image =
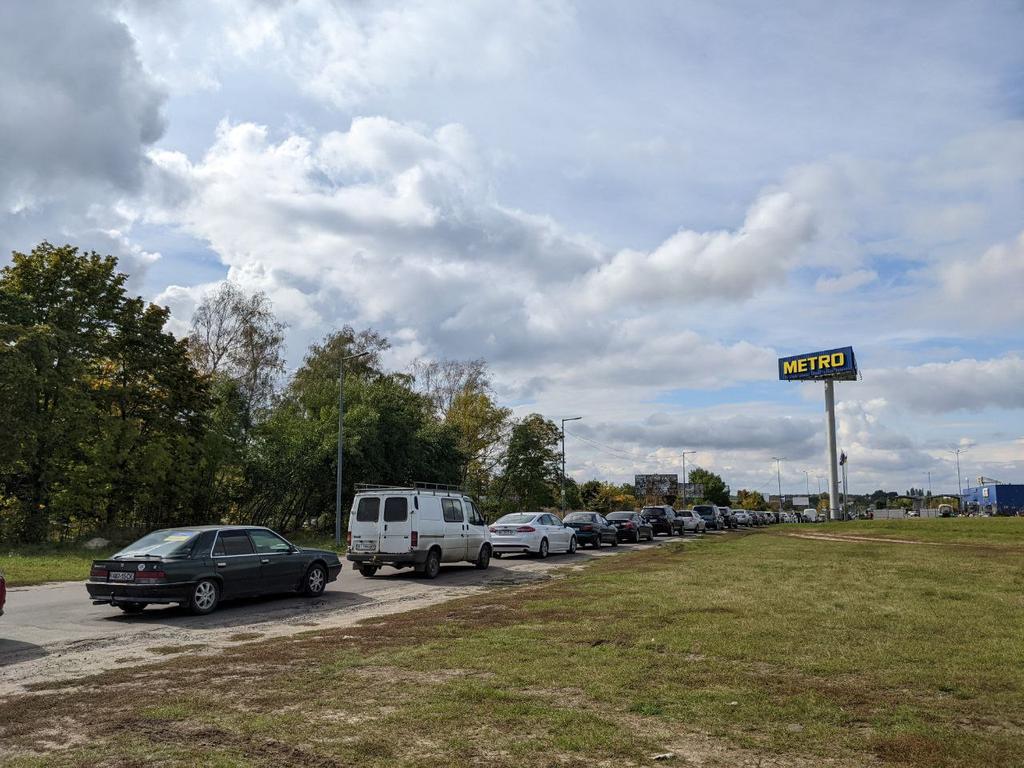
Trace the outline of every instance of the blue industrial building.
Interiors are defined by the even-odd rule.
[[[962,495],[962,509],[969,513],[988,513],[994,515],[1001,515],[1014,516],[1024,515],[1024,485],[1020,484],[994,483],[980,484],[976,487],[964,489]]]

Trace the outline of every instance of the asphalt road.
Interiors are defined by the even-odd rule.
[[[661,537],[654,542],[581,550],[575,555],[553,555],[544,561],[515,555],[492,561],[488,570],[477,570],[471,565],[446,565],[436,580],[426,581],[409,570],[384,569],[374,578],[363,578],[346,562],[342,572],[319,599],[281,596],[225,602],[210,616],[193,616],[178,606],[148,608],[143,614],[130,616],[110,606],[93,606],[81,581],[10,589],[5,613],[0,619],[0,699],[29,690],[33,685],[82,676],[112,668],[146,663],[177,652],[211,653],[240,642],[284,636],[313,629],[349,626],[363,619],[430,605],[486,590],[547,578],[558,568],[581,567],[590,560],[680,540]]]

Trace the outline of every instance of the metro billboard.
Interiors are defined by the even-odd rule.
[[[852,346],[839,348],[778,359],[779,379],[787,381],[800,380],[857,380],[856,360]]]

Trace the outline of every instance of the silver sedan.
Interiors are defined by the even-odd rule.
[[[701,516],[692,510],[681,510],[676,512],[676,517],[682,519],[683,523],[683,529],[684,533],[703,533],[706,529],[706,521]]]

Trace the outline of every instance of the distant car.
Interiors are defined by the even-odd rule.
[[[711,504],[694,505],[693,509],[704,521],[707,529],[722,530],[724,527],[724,521],[716,506]]]
[[[565,517],[565,524],[573,529],[580,545],[589,544],[598,549],[604,542],[614,546],[618,546],[619,537],[618,529],[599,514],[594,512],[573,512]]]
[[[683,528],[684,532],[703,533],[706,529],[706,522],[694,510],[690,509],[676,512],[677,517],[683,521]]]
[[[653,540],[654,536],[653,526],[639,513],[631,511],[620,511],[611,513],[607,516],[606,520],[617,528],[619,539],[636,543],[642,539]]]
[[[6,584],[4,572],[0,571],[0,616],[2,616],[4,612],[4,608],[6,599]]]
[[[946,518],[947,517],[954,517],[954,512],[953,507],[949,504],[940,504],[938,507],[938,516]]]
[[[797,518],[793,513],[789,512],[783,512],[780,516],[780,522],[785,523],[794,523],[798,522]]]
[[[94,560],[86,587],[93,604],[109,604],[129,613],[139,613],[149,604],[183,604],[196,614],[208,614],[218,606],[222,599],[279,593],[298,592],[313,597],[321,595],[329,582],[337,578],[342,566],[337,554],[331,551],[297,547],[268,528],[243,526],[198,526],[158,530],[148,534],[106,560]]]
[[[649,522],[653,529],[655,535],[663,533],[667,535],[683,535],[683,530],[682,521],[677,521],[674,509],[670,506],[666,505],[644,507],[641,512],[644,518]]]
[[[574,529],[568,526],[554,514],[538,512],[506,514],[490,526],[492,552],[495,558],[500,558],[503,554],[520,553],[536,555],[545,559],[549,553],[575,553],[578,543]]]
[[[735,518],[738,525],[750,526],[752,523],[751,513],[746,510],[735,510],[734,513]]]
[[[727,528],[734,529],[738,528],[738,523],[734,517],[734,510],[726,506],[718,506],[719,511]]]

